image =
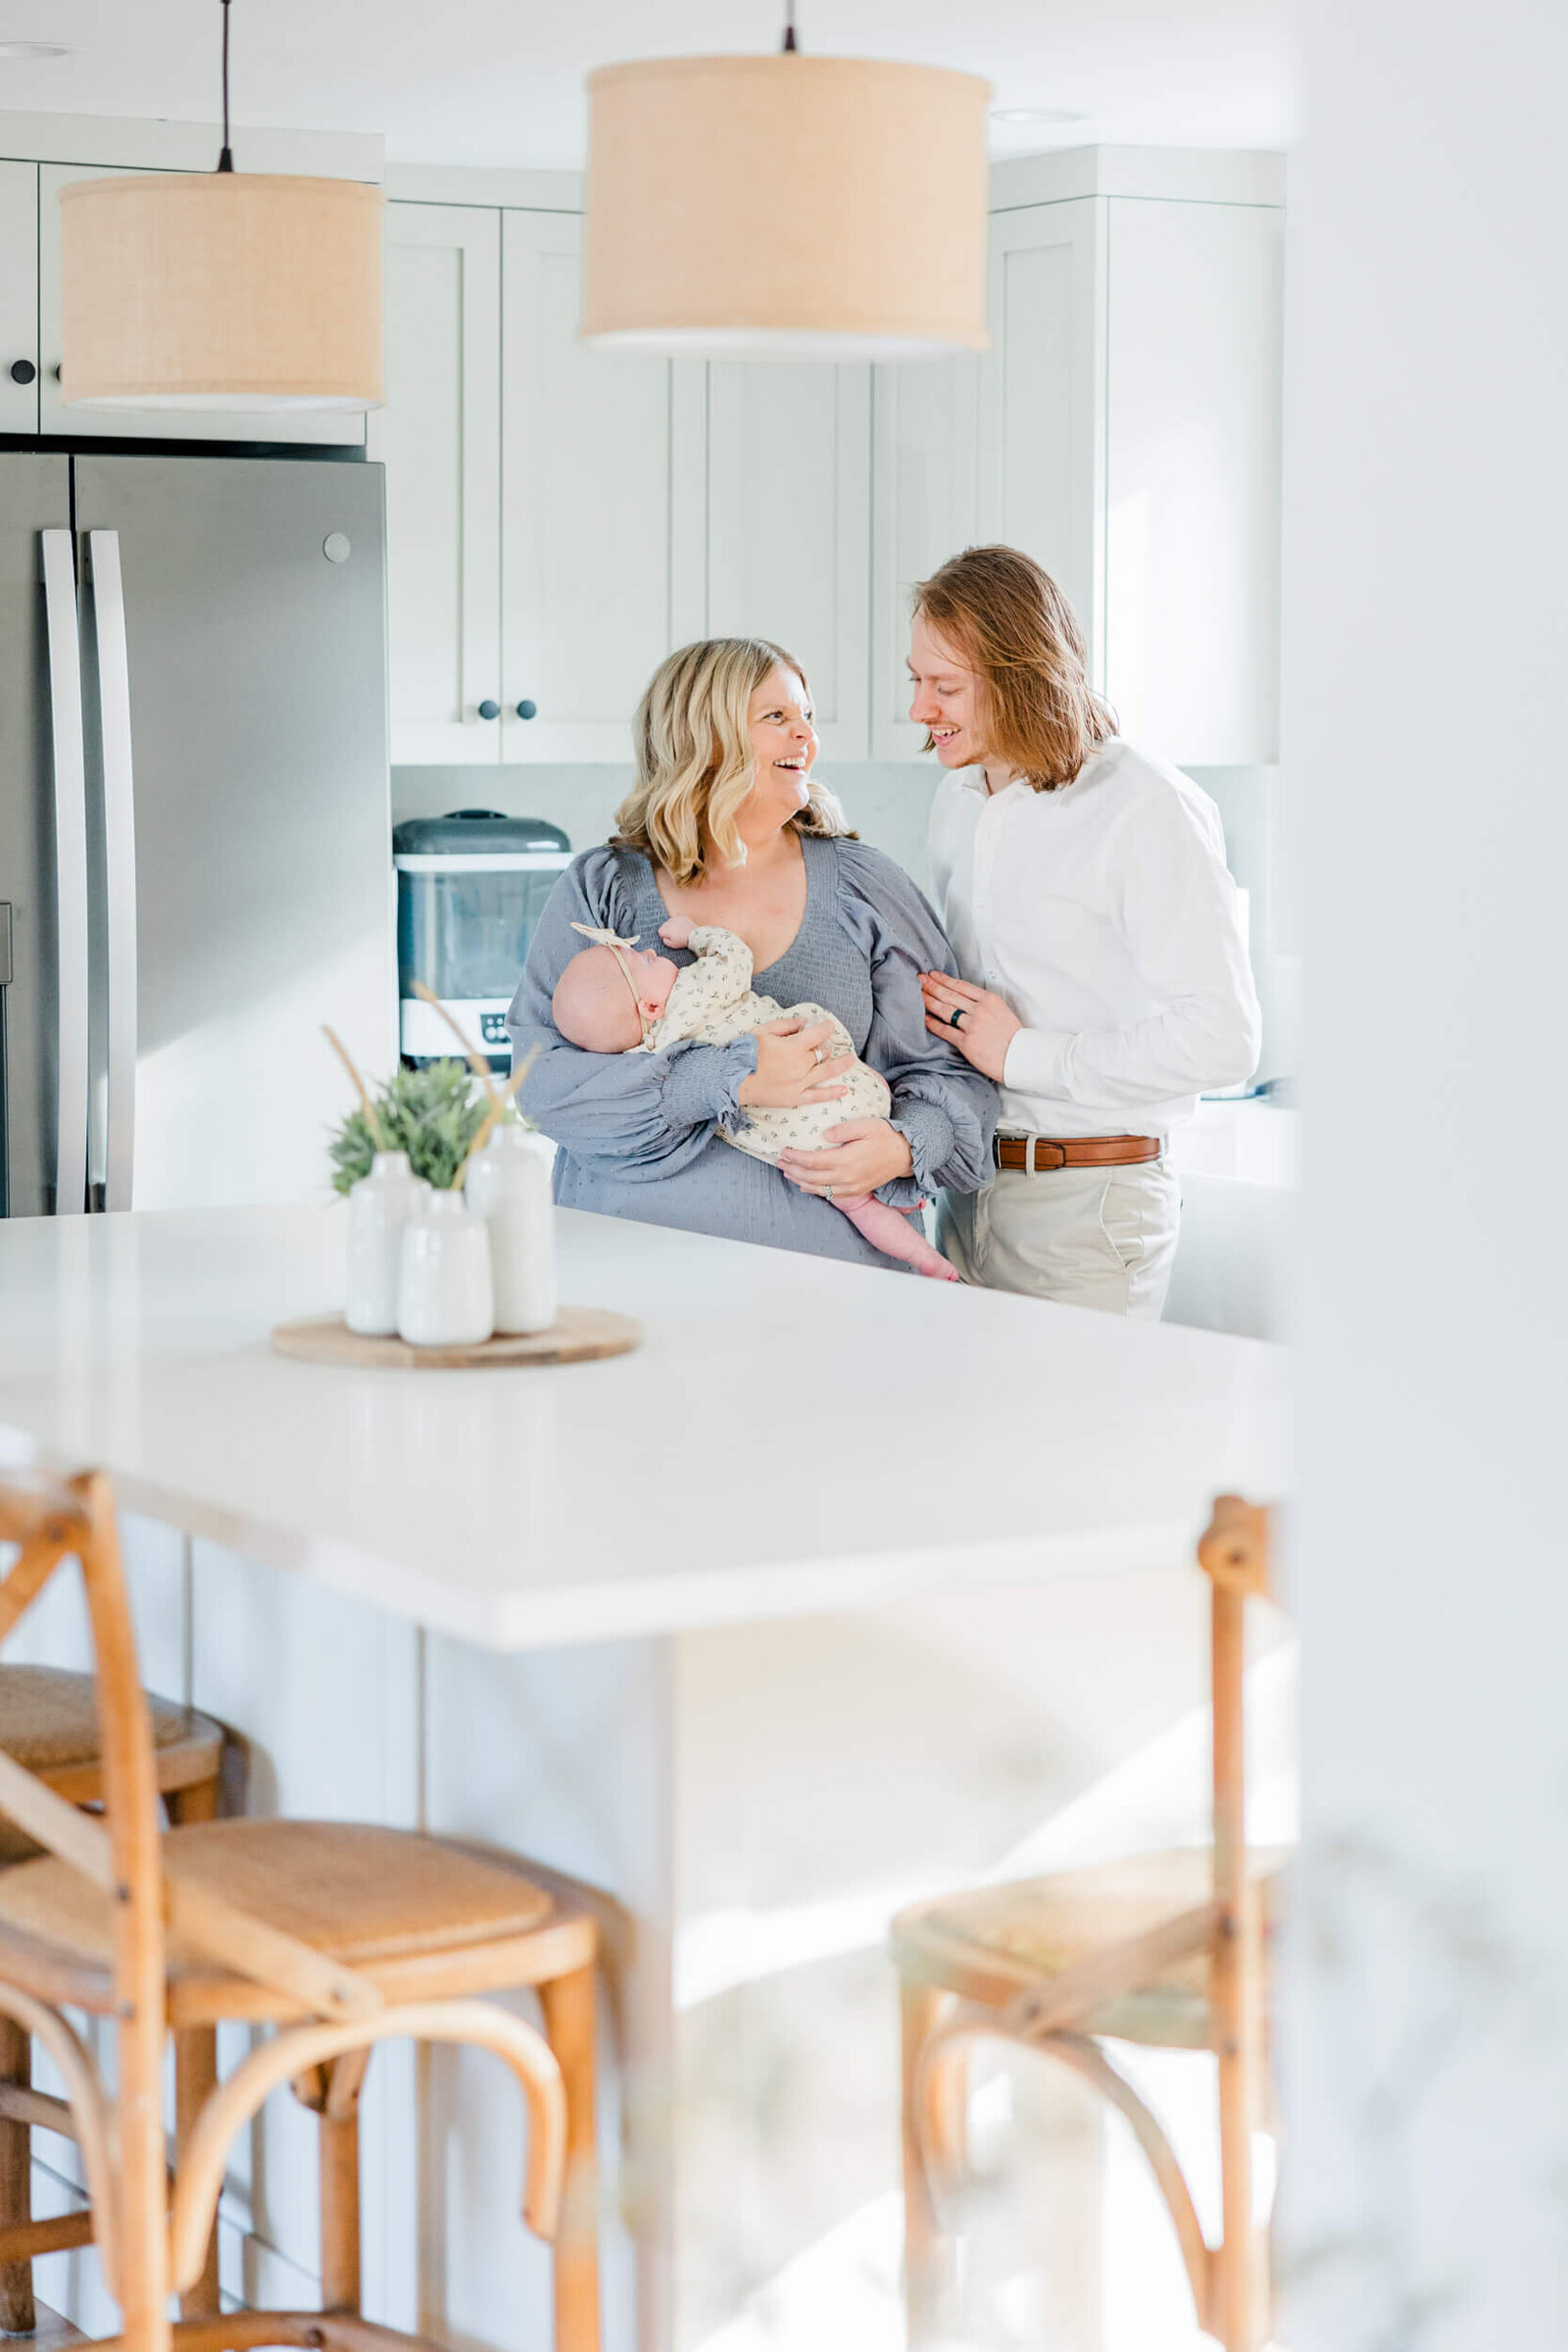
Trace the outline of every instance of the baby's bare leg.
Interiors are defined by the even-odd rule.
[[[906,1263],[928,1278],[952,1282],[960,1280],[956,1268],[927,1242],[921,1229],[910,1213],[899,1210],[870,1195],[852,1197],[834,1196],[832,1204],[846,1214],[860,1233],[878,1251]]]

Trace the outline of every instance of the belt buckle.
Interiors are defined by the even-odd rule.
[[[1059,1142],[1035,1136],[1030,1139],[1026,1159],[1029,1172],[1037,1174],[1062,1169],[1067,1164],[1065,1150]],[[1041,1155],[1043,1151],[1055,1155],[1042,1162]]]

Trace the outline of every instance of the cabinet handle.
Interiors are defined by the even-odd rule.
[[[516,716],[520,719],[526,721],[536,717],[538,705],[530,699],[525,698],[515,705]]]
[[[16,383],[24,386],[31,384],[35,379],[37,371],[33,363],[24,359],[12,362],[9,371],[12,380]]]
[[[477,705],[477,714],[482,720],[493,721],[500,716],[500,705],[495,700],[486,698]]]

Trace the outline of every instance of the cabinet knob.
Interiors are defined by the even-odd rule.
[[[12,362],[9,371],[12,380],[21,386],[29,385],[35,380],[37,371],[33,362],[24,359]]]
[[[477,705],[477,714],[482,720],[493,721],[500,716],[500,704],[494,700],[486,698]]]
[[[517,717],[522,720],[530,720],[537,715],[537,704],[530,699],[525,698],[516,704],[515,709]]]

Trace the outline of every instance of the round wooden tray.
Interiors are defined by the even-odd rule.
[[[351,1332],[340,1314],[284,1323],[272,1329],[271,1344],[276,1352],[298,1359],[356,1368],[429,1369],[547,1365],[612,1356],[638,1347],[643,1333],[637,1321],[612,1311],[563,1305],[551,1330],[531,1335],[507,1335],[468,1345],[416,1347],[396,1337],[369,1337]]]

